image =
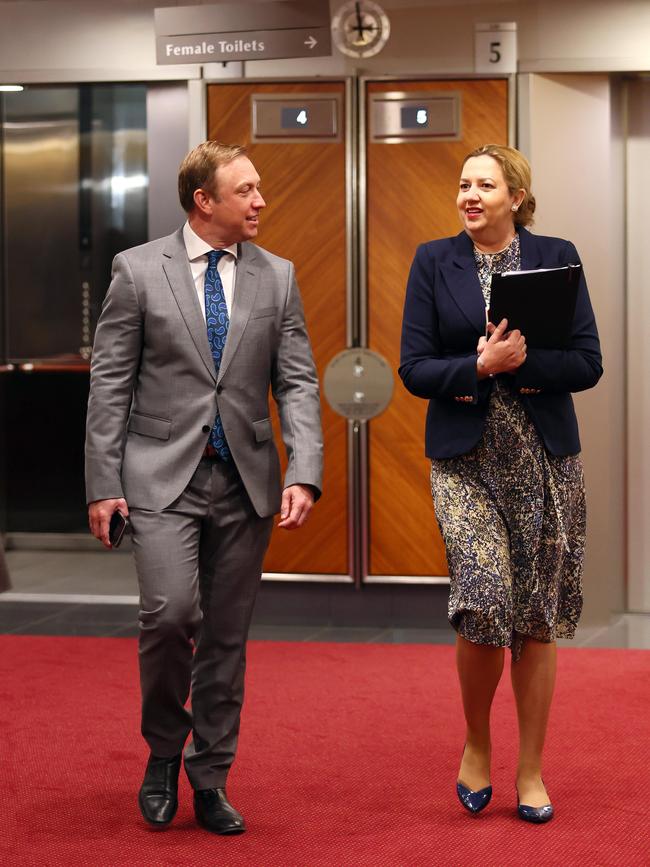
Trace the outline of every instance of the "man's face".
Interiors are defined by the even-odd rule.
[[[220,237],[223,246],[255,238],[258,232],[259,212],[267,205],[259,192],[260,178],[251,162],[246,156],[240,156],[217,170],[217,199],[210,198],[212,209],[210,223],[214,230]]]

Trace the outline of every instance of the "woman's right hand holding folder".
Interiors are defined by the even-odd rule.
[[[504,317],[498,325],[487,322],[487,335],[480,338],[477,347],[477,375],[480,380],[500,373],[511,373],[518,369],[526,359],[526,343],[525,338],[518,329],[507,331],[508,321]]]

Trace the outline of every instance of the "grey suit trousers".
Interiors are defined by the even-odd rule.
[[[185,751],[185,768],[194,789],[223,787],[236,750],[243,699],[247,635],[274,518],[257,516],[233,462],[224,463],[217,459],[202,459],[185,491],[163,511],[131,510],[134,550],[140,590],[139,655],[142,698],[142,733],[154,755],[168,757],[180,754],[191,731],[193,736]],[[191,711],[184,707],[191,692]]]

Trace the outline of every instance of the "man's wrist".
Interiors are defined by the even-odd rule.
[[[319,492],[317,487],[309,483],[298,482],[294,482],[293,484],[285,487],[284,490],[291,487],[299,487],[303,489],[306,493],[311,494],[314,501],[318,498]]]

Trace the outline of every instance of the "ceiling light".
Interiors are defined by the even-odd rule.
[[[19,92],[24,90],[24,87],[21,85],[4,85],[0,84],[0,92]]]

